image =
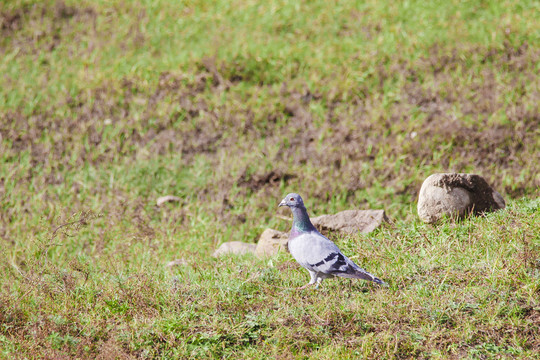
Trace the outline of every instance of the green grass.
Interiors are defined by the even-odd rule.
[[[388,225],[368,235],[335,238],[342,249],[356,261],[388,281],[390,288],[381,288],[364,282],[338,279],[325,281],[320,290],[295,291],[294,287],[304,284],[309,278],[285,253],[265,260],[247,256],[215,259],[204,256],[204,251],[175,249],[186,238],[169,236],[166,230],[136,228],[141,225],[97,217],[79,230],[71,229],[51,239],[50,234],[42,233],[26,243],[26,248],[14,248],[3,252],[10,261],[2,264],[3,272],[11,280],[2,293],[3,354],[7,357],[16,353],[31,357],[47,354],[86,357],[97,354],[108,357],[128,355],[159,358],[216,357],[266,358],[278,356],[353,357],[513,357],[532,358],[538,355],[539,288],[539,201],[515,201],[505,210],[479,218],[470,218],[459,223],[445,222],[434,228],[416,221],[398,226]],[[163,265],[175,257],[183,257],[187,264],[169,270]],[[104,222],[110,222],[114,232],[103,234]]]
[[[540,118],[538,1],[335,2],[172,1],[44,1],[16,0],[0,3],[0,357],[39,358],[224,358],[537,358],[540,348],[540,254],[538,192],[540,184]],[[319,291],[293,291],[309,279],[287,253],[266,260],[249,257],[210,258],[215,247],[226,240],[255,241],[266,227],[286,230],[291,224],[276,216],[278,202],[289,191],[300,192],[313,215],[353,208],[384,208],[393,221],[369,235],[332,236],[347,255],[391,284],[389,289],[343,279],[327,280]],[[433,172],[478,172],[507,199],[507,209],[486,216],[428,226],[416,219],[416,199],[422,181]],[[169,193],[183,198],[179,203],[155,207],[156,198]],[[169,269],[166,262],[182,258],[187,264]]]

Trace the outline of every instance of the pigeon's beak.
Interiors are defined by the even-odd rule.
[[[284,199],[279,203],[278,207],[285,206],[286,206],[286,200]]]

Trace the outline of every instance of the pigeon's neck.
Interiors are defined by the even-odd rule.
[[[295,207],[291,209],[293,216],[293,223],[290,235],[291,238],[295,237],[304,233],[316,231],[316,229],[311,222],[306,209],[304,208]]]

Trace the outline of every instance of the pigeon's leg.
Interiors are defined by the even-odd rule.
[[[319,289],[318,288],[321,283],[323,279],[323,277],[318,277],[316,281],[316,284],[315,289]]]
[[[311,278],[309,283],[305,285],[298,288],[296,289],[298,290],[302,290],[314,284],[317,280],[317,273],[313,271],[309,270],[308,270],[310,274]]]

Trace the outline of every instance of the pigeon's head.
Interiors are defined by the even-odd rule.
[[[305,208],[303,201],[300,195],[299,195],[295,193],[291,193],[287,195],[286,195],[284,199],[280,202],[279,207],[282,206],[287,206],[292,209],[293,208]]]

